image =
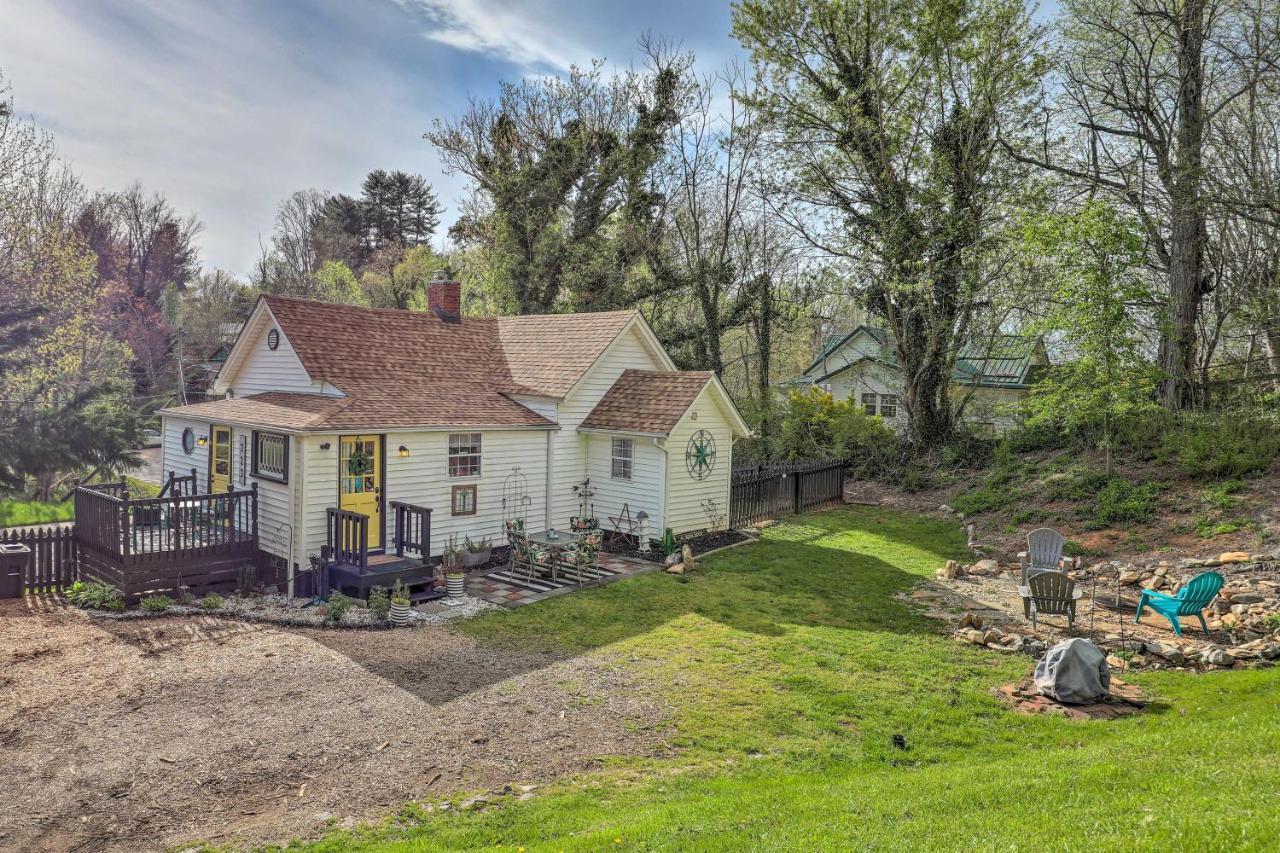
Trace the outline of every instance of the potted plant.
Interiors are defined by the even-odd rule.
[[[465,550],[457,545],[456,536],[450,535],[442,556],[442,564],[445,572],[447,593],[450,598],[459,598],[464,594],[465,576],[463,561]]]
[[[388,621],[394,626],[403,626],[409,624],[412,620],[411,604],[407,590],[403,585],[400,579],[397,579],[391,591]]]
[[[492,540],[486,536],[478,541],[474,541],[467,535],[464,540],[464,546],[461,556],[461,563],[464,568],[474,568],[486,564],[491,556]]]

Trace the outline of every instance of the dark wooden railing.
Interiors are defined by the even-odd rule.
[[[77,487],[73,494],[76,537],[82,549],[91,549],[105,556],[122,557],[122,509],[124,502],[122,496],[126,494],[125,483],[116,484],[99,484]]]
[[[390,505],[395,512],[394,538],[393,543],[395,552],[398,557],[404,557],[406,551],[417,553],[423,561],[424,565],[429,561],[431,549],[431,519],[432,509],[397,501],[391,501]]]
[[[74,528],[80,575],[115,585],[129,600],[156,591],[227,587],[235,584],[241,567],[260,559],[257,484],[246,490],[212,494],[168,494],[163,497],[132,499],[123,483],[76,487],[74,494],[76,520]],[[174,489],[185,491],[185,484]]]
[[[816,460],[804,462],[779,464],[734,470],[731,478],[730,525],[735,527],[778,516],[798,513],[805,510],[841,503],[843,496],[843,489],[847,463],[841,460]]]
[[[171,470],[157,497],[171,497],[194,496],[199,490],[197,469],[192,468],[189,475],[178,476],[175,471]]]
[[[336,563],[356,566],[363,572],[368,566],[369,515],[331,507],[327,510],[327,520],[326,545],[328,558]]]

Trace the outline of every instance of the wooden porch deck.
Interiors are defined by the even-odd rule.
[[[416,604],[442,597],[445,592],[436,589],[434,566],[424,565],[422,559],[397,557],[393,554],[368,554],[365,567],[347,563],[335,563],[329,567],[329,585],[331,589],[360,598],[367,598],[369,590],[375,587],[382,587],[390,590],[398,581],[409,590],[411,602]]]

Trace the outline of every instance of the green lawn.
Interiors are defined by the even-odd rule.
[[[606,648],[665,695],[675,710],[671,758],[615,760],[600,772],[475,812],[427,815],[408,807],[398,825],[355,833],[335,832],[314,846],[314,850],[484,848],[544,850],[987,849],[1275,849],[1280,843],[1280,727],[1277,670],[1206,674],[1149,674],[1139,680],[1162,699],[1147,715],[1106,724],[1009,714],[991,695],[992,687],[1021,675],[1029,659],[980,650],[941,636],[938,625],[892,597],[964,550],[956,526],[873,509],[858,508],[806,516],[768,530],[762,542],[710,557],[693,576],[651,575],[474,620],[463,629],[490,644],[581,651]],[[892,748],[894,733],[906,735],[908,751]]]
[[[53,503],[7,499],[9,500],[0,500],[0,527],[31,525],[71,520],[75,514],[72,501]]]

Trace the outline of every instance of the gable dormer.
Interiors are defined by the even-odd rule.
[[[266,301],[261,298],[243,327],[218,375],[213,387],[214,393],[227,393],[236,398],[267,392],[321,393],[341,396],[341,391],[326,383],[312,379]]]

